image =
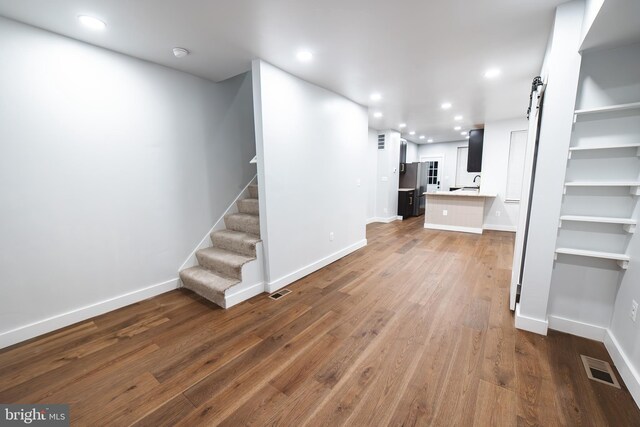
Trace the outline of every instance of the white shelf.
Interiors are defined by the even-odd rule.
[[[611,182],[603,181],[574,181],[572,182],[566,182],[564,191],[565,195],[567,187],[630,187],[630,193],[633,195],[640,195],[640,181],[609,181]]]
[[[564,215],[560,217],[559,228],[563,227],[562,226],[562,221],[585,222],[594,223],[615,224],[619,224],[623,225],[624,229],[628,232],[632,234],[635,232],[636,225],[636,221],[634,219],[626,218],[601,217],[591,216]]]
[[[603,114],[629,110],[640,109],[640,102],[635,102],[633,103],[621,104],[595,108],[576,110],[574,112],[574,123],[581,118],[597,118],[598,115]]]
[[[628,255],[624,254],[604,252],[569,248],[557,248],[555,252],[555,260],[558,254],[562,254],[595,258],[615,260],[622,269],[627,269],[630,259]]]
[[[599,150],[615,149],[634,148],[638,148],[637,153],[636,151],[636,156],[640,156],[640,141],[639,143],[625,144],[598,145],[579,147],[570,147],[569,149],[568,158],[571,159],[573,151],[574,152],[586,151]]]

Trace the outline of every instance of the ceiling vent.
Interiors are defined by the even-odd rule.
[[[378,149],[380,150],[384,150],[385,148],[385,135],[383,134],[379,134],[378,137]]]
[[[589,379],[615,387],[620,389],[620,386],[610,365],[608,362],[583,355],[581,355],[581,358]]]

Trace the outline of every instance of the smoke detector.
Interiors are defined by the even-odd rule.
[[[190,53],[187,49],[179,47],[175,47],[174,49],[173,47],[173,52],[174,56],[178,58],[182,58],[186,56]]]

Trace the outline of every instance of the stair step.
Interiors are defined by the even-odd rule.
[[[249,192],[251,198],[258,198],[258,185],[254,184],[252,184],[248,186]]]
[[[235,252],[252,257],[256,257],[256,244],[261,241],[260,237],[256,235],[232,230],[219,230],[221,231],[216,231],[211,234],[211,239],[213,246]]]
[[[185,288],[189,289],[225,309],[225,293],[227,289],[239,283],[239,280],[222,276],[202,267],[191,267],[180,272],[180,277]]]
[[[220,248],[210,247],[196,251],[196,257],[200,265],[208,269],[227,277],[240,280],[242,279],[242,266],[246,263],[256,258],[254,257],[248,256]]]
[[[245,213],[253,215],[259,215],[259,204],[257,198],[249,198],[240,200],[236,203],[240,213]]]
[[[253,234],[259,236],[260,234],[260,225],[258,216],[244,213],[236,213],[225,216],[224,220],[227,229]]]

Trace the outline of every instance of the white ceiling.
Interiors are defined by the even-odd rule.
[[[462,139],[455,130],[454,115],[461,114],[465,119],[459,123],[466,130],[486,121],[523,116],[526,110],[531,79],[538,74],[552,23],[554,8],[564,0],[326,0],[313,2],[298,0],[181,0],[0,0],[0,15],[107,48],[218,81],[248,70],[252,59],[261,58],[293,74],[339,93],[370,108],[370,126],[377,129],[397,129],[400,122],[408,123],[406,131],[415,130],[417,136],[407,138],[416,142],[421,133],[437,142]],[[76,19],[78,14],[94,15],[107,23],[106,31],[95,32],[82,27]],[[299,63],[294,55],[302,48],[313,51],[315,58],[309,63]],[[501,67],[502,75],[493,81],[482,77],[488,67]],[[193,53],[182,59],[174,58],[171,49],[177,46],[185,47]],[[375,90],[383,95],[382,101],[372,102],[368,97]],[[439,107],[446,100],[454,105],[445,112]],[[380,111],[385,115],[379,119],[373,118],[373,111]]]

